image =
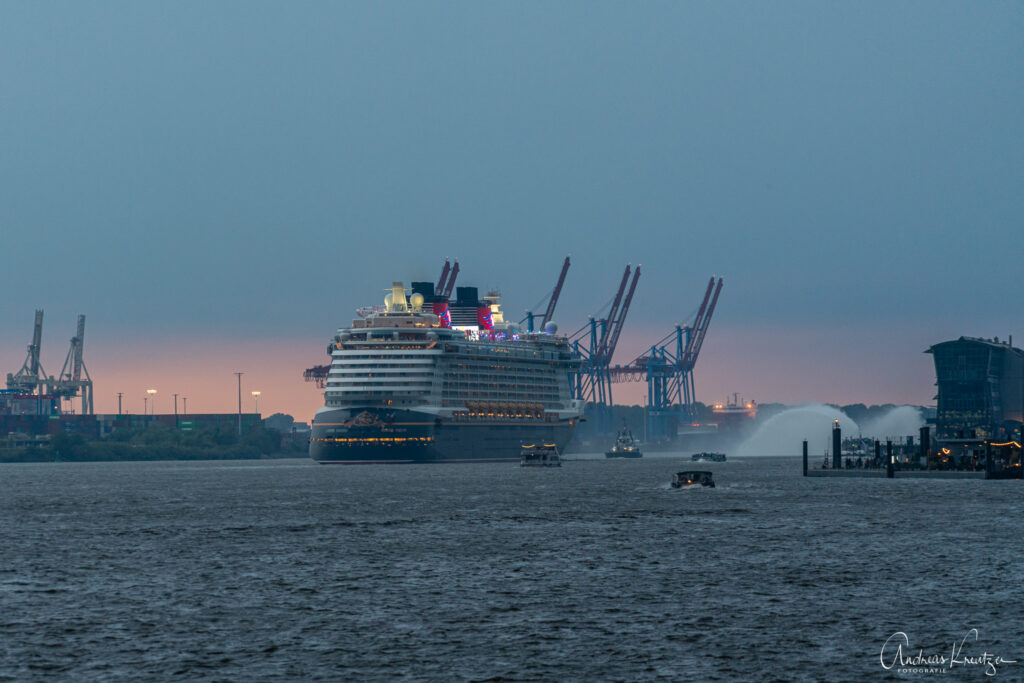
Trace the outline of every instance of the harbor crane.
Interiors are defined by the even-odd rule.
[[[547,323],[552,322],[555,309],[570,266],[570,255],[567,255],[564,261],[558,278],[550,296],[546,309],[541,318],[539,327],[535,327],[535,318],[532,311],[527,311],[527,329],[531,332],[544,329]]]
[[[606,318],[597,319],[591,316],[588,323],[570,337],[573,354],[580,366],[570,374],[570,389],[574,398],[593,404],[593,417],[597,434],[607,433],[611,429],[612,383],[610,365],[640,276],[641,268],[637,266],[630,281],[631,265],[627,264],[618,289]]]
[[[85,324],[85,315],[78,315],[76,335],[71,338],[69,350],[60,375],[56,381],[51,378],[51,393],[62,398],[70,401],[77,396],[81,398],[81,414],[93,414],[93,383],[84,362],[83,355]]]
[[[570,265],[570,257],[568,254],[565,259],[557,282],[550,299],[541,324],[543,326],[551,322]]]
[[[451,269],[451,263],[446,259],[439,279],[437,284],[435,288],[435,292],[437,293],[441,292],[445,284]]]
[[[459,264],[457,259],[453,267],[450,267],[448,260],[446,259],[437,287],[435,288],[435,292],[446,300],[449,299],[454,289],[457,276],[459,272]]]
[[[317,365],[304,371],[303,375],[305,382],[314,382],[319,389],[324,389],[326,386],[326,379],[331,365]]]
[[[25,360],[21,368],[17,373],[7,373],[7,388],[27,395],[35,394],[43,395],[46,376],[41,364],[40,358],[43,316],[43,310],[35,310],[34,328],[32,342],[28,346],[28,352]]]
[[[57,402],[61,399],[70,400],[76,396],[81,397],[81,414],[94,414],[93,395],[93,383],[84,362],[83,353],[85,315],[79,315],[76,334],[71,340],[71,346],[59,377],[47,376],[40,362],[43,315],[43,310],[36,310],[32,342],[28,347],[28,354],[20,370],[16,373],[7,375],[7,389],[23,395],[34,395],[39,397],[36,410],[41,414],[47,411],[43,406],[44,399],[52,402],[49,410],[55,414],[60,410]]]
[[[611,383],[633,382],[646,380],[648,385],[648,436],[653,439],[671,438],[674,426],[684,419],[696,420],[693,371],[702,346],[723,285],[722,279],[711,276],[702,302],[692,323],[688,325],[676,325],[673,331],[652,345],[649,350],[626,365],[610,368]]]

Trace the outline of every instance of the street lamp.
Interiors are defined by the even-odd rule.
[[[644,442],[646,442],[648,438],[647,429],[648,431],[648,415],[647,400],[647,396],[642,396],[642,400],[643,438]]]
[[[244,372],[235,372],[238,379],[238,435],[241,436],[242,434],[242,424],[241,411],[242,407],[241,402],[241,377]]]
[[[258,407],[258,403],[261,392],[259,391],[252,391],[251,393],[254,398],[255,404],[255,411],[258,417],[259,412]]]
[[[146,392],[149,396],[151,400],[149,405],[150,409],[150,413],[152,416],[155,412],[155,396],[158,390],[152,389],[147,389]]]

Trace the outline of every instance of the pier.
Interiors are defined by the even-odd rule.
[[[954,456],[949,448],[941,447],[936,450],[930,449],[930,434],[927,427],[922,427],[915,452],[911,453],[914,438],[908,437],[898,452],[894,450],[893,440],[887,440],[883,457],[881,441],[873,441],[874,452],[872,458],[862,454],[843,456],[841,430],[837,421],[833,424],[831,459],[827,452],[820,467],[811,467],[809,462],[808,441],[804,440],[802,446],[802,472],[805,477],[862,478],[982,479],[1022,479],[1021,444],[1015,441],[1001,442],[985,441],[978,445],[983,448],[983,458],[976,453],[972,456]]]

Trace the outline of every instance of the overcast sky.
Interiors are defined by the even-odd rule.
[[[1021,284],[1024,267],[1024,3],[930,2],[917,3],[549,2],[268,3],[6,2],[0,5],[0,249],[5,296],[0,297],[0,374],[20,368],[35,308],[45,308],[43,367],[58,374],[78,312],[87,313],[86,356],[100,412],[115,410],[118,390],[140,405],[146,387],[191,396],[190,410],[234,410],[235,370],[246,371],[244,389],[262,389],[261,411],[311,416],[321,397],[301,380],[301,369],[324,360],[325,341],[361,305],[378,302],[392,280],[437,279],[445,255],[461,260],[460,284],[501,288],[512,319],[549,292],[566,253],[574,259],[556,318],[564,330],[576,328],[612,296],[627,261],[644,268],[617,360],[624,363],[693,313],[712,273],[726,280],[697,371],[697,397],[711,403],[734,391],[760,401],[932,402],[934,376],[926,346],[956,336],[1024,335]]]

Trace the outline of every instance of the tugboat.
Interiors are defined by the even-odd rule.
[[[642,454],[639,443],[624,424],[623,428],[617,433],[616,442],[612,449],[605,453],[606,458],[641,458]]]
[[[522,445],[521,450],[520,467],[561,467],[560,458],[556,444],[545,444],[539,445],[532,444],[528,445]]]
[[[691,460],[694,462],[706,461],[713,462],[726,462],[726,454],[722,453],[706,452],[699,452],[701,453],[696,453],[691,456]]]
[[[672,488],[680,488],[694,486],[715,487],[711,471],[682,471],[674,474],[671,484]]]

